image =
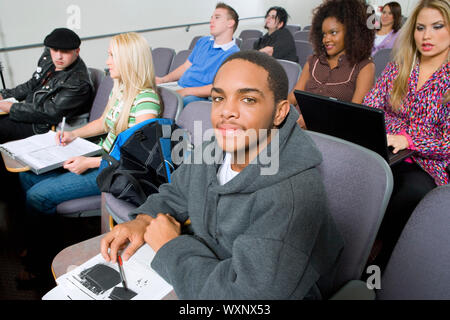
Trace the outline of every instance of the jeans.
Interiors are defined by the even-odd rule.
[[[208,101],[208,98],[204,98],[196,96],[194,96],[190,95],[192,96],[187,96],[183,97],[183,101],[184,107],[191,102],[198,101]]]
[[[96,168],[87,171],[80,175],[64,170],[58,170],[39,175],[29,172],[24,172],[20,173],[20,182],[26,194],[26,203],[27,209],[36,212],[47,214],[55,214],[57,205],[65,201],[95,195],[100,195],[100,191],[97,185],[96,180],[99,170]]]

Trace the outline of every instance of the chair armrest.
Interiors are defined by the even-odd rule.
[[[329,300],[375,300],[376,296],[375,291],[368,288],[365,282],[358,280],[351,280],[335,293]]]

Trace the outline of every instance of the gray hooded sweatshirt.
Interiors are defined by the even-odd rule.
[[[322,159],[312,140],[297,125],[298,112],[292,109],[279,131],[279,169],[276,175],[260,175],[261,164],[256,160],[223,186],[218,183],[217,174],[220,164],[183,164],[172,174],[172,183],[162,185],[158,194],[151,195],[144,204],[129,214],[132,219],[142,212],[155,217],[158,213],[169,213],[181,223],[191,219],[189,230],[161,247],[155,256],[150,266],[172,286],[180,299],[319,299],[325,297],[330,286],[321,284],[330,284],[337,260],[343,245],[343,241],[326,207],[324,188],[317,167]]]

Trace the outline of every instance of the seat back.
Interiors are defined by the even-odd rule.
[[[297,24],[288,24],[285,26],[294,36],[295,32],[301,31],[301,26]]]
[[[105,72],[102,70],[95,68],[90,68],[92,67],[88,68],[89,75],[93,84],[95,92],[96,93],[101,82],[105,75]]]
[[[160,77],[162,77],[168,74],[173,59],[175,55],[175,50],[171,48],[161,47],[156,48],[152,49],[152,56],[155,74],[155,76]]]
[[[323,160],[318,168],[323,178],[329,210],[336,223],[337,227],[344,239],[345,245],[340,257],[333,290],[335,292],[350,280],[360,279],[392,192],[393,182],[391,169],[384,159],[373,151],[347,141],[312,131],[306,131],[311,137],[322,154]]]
[[[308,57],[313,54],[313,48],[310,42],[306,41],[296,40],[295,43],[297,56],[300,65],[303,69]]]
[[[381,74],[385,68],[388,63],[392,59],[391,55],[392,49],[388,48],[386,49],[382,49],[376,52],[374,56],[373,57],[373,62],[374,60],[376,70],[375,71],[375,79],[377,79]]]
[[[239,38],[241,38],[243,40],[250,38],[259,38],[263,36],[263,32],[259,30],[255,29],[245,29],[247,30],[242,30],[239,36]]]
[[[377,290],[377,298],[385,300],[400,299],[405,300],[427,299],[437,300],[450,300],[450,234],[449,230],[450,224],[450,185],[436,187],[426,195],[416,207],[405,226],[389,260],[381,280],[381,290]]]
[[[235,39],[235,42],[236,46],[240,48],[242,44],[243,40],[240,38],[238,37],[233,39]]]
[[[183,108],[183,101],[181,97],[177,92],[163,87],[158,88],[164,107],[162,117],[175,120],[178,116]]]
[[[243,40],[240,49],[241,51],[248,50],[253,50],[254,48],[254,44],[260,39],[258,38],[248,38]]]
[[[302,31],[298,31],[294,33],[294,40],[307,41],[309,41],[309,31],[304,29]]]
[[[190,136],[190,140],[193,145],[197,145],[202,143],[203,132],[208,129],[212,128],[211,117],[211,109],[212,105],[211,101],[194,101],[185,106],[185,107],[180,114],[176,122],[178,126],[184,129],[188,132]],[[197,126],[202,129],[200,131],[195,129]]]
[[[174,57],[169,70],[169,74],[171,72],[183,64],[188,58],[192,51],[193,50],[186,49],[188,50],[182,50],[177,53]]]
[[[190,46],[189,44],[188,50],[193,50],[198,40],[204,36],[205,35],[198,35],[200,36],[195,36],[191,41]]]
[[[113,79],[108,75],[104,77],[101,81],[97,91],[90,111],[89,118],[89,122],[98,119],[103,113],[108,102],[110,94],[114,84]]]
[[[289,83],[289,91],[287,92],[291,92],[295,86],[300,76],[301,72],[302,69],[298,63],[286,60],[280,59],[276,60],[282,65],[288,77]]]

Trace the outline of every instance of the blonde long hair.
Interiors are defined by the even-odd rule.
[[[422,0],[416,7],[401,29],[394,48],[393,50],[395,63],[399,66],[399,72],[393,84],[393,88],[390,97],[390,103],[394,111],[398,111],[407,92],[409,78],[418,57],[420,60],[420,54],[417,49],[414,38],[414,34],[416,26],[417,17],[422,9],[427,8],[437,9],[445,19],[446,28],[450,28],[449,24],[450,20],[450,6],[448,0]],[[450,92],[447,92],[443,99],[443,103],[446,103],[450,101]],[[447,63],[449,60],[447,57]]]
[[[157,92],[155,81],[154,69],[151,50],[147,41],[140,35],[134,32],[115,35],[111,40],[111,49],[115,66],[120,75],[120,79],[114,79],[114,84],[110,98],[103,114],[104,124],[105,129],[109,129],[106,126],[106,115],[113,106],[117,99],[123,100],[123,107],[115,126],[114,131],[116,135],[128,128],[128,120],[131,108],[136,97],[140,91],[149,88],[153,89]],[[123,90],[123,96],[120,95]],[[161,114],[162,112],[162,104],[161,106]]]

